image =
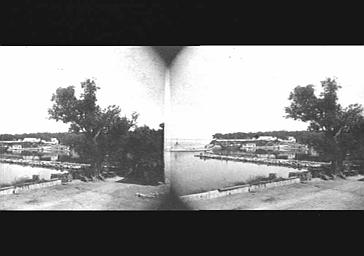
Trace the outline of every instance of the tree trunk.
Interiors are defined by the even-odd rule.
[[[93,164],[92,167],[92,176],[95,177],[99,177],[101,173],[102,169],[102,164],[101,162],[97,162]]]
[[[101,178],[101,174],[103,163],[103,156],[101,156],[101,152],[99,152],[97,139],[100,134],[101,130],[97,132],[96,135],[92,136],[91,139],[93,145],[91,146],[93,147],[92,152],[93,157],[93,162],[91,165],[91,177],[93,178],[97,178],[97,179]]]
[[[338,175],[342,175],[344,167],[343,164],[345,157],[345,152],[340,148],[338,140],[338,136],[341,134],[342,130],[341,128],[332,138],[333,145],[332,143],[333,149],[333,158],[331,162],[331,170],[333,174]]]
[[[343,159],[336,159],[331,162],[331,165],[332,173],[336,175],[341,174],[342,174],[344,168],[343,163]]]

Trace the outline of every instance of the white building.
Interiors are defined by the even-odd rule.
[[[38,143],[42,141],[41,140],[40,138],[24,138],[23,141],[24,142]]]
[[[59,144],[59,142],[57,138],[51,138],[52,145],[53,144]]]
[[[259,140],[273,141],[277,140],[277,137],[269,136],[260,136],[256,139]]]
[[[18,144],[13,144],[15,145],[11,145],[8,149],[9,150],[17,150],[22,149],[22,145]]]
[[[243,144],[240,149],[241,149],[247,152],[255,152],[256,150],[256,143],[245,143],[247,144]]]
[[[256,147],[256,143],[245,143],[247,144],[242,144],[241,148],[255,148]]]
[[[295,137],[291,136],[289,136],[288,139],[289,142],[293,142],[296,143],[296,141]]]

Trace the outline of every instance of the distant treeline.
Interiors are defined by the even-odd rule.
[[[65,145],[72,146],[75,140],[81,136],[80,134],[75,134],[67,132],[52,133],[46,132],[41,132],[39,133],[33,133],[13,134],[0,134],[0,141],[5,141],[22,140],[25,138],[39,138],[43,140],[50,141],[52,137],[53,138],[57,138],[61,144]]]
[[[154,183],[158,181],[164,180],[164,159],[163,161],[164,124],[161,124],[159,129],[153,129],[146,126],[135,127],[135,129],[123,135],[113,134],[108,140],[100,142],[101,152],[107,152],[107,156],[104,161],[111,165],[119,167],[120,170],[133,170],[135,178],[143,179],[147,179],[149,183]],[[92,162],[89,158],[94,156],[88,153],[89,146],[85,142],[85,134],[81,133],[76,134],[71,132],[55,133],[44,133],[5,134],[0,134],[0,140],[5,141],[22,140],[25,138],[38,138],[49,141],[52,138],[57,138],[61,144],[69,146],[82,156],[78,161],[88,163]],[[148,174],[147,178],[144,176]]]
[[[290,131],[280,130],[282,131],[278,131],[256,132],[252,132],[244,133],[246,132],[225,133],[227,134],[218,133],[214,134],[213,137],[215,139],[240,139],[257,138],[260,136],[272,136],[276,137],[280,139],[288,139],[289,135],[295,137],[298,143],[307,144],[313,139],[319,137],[320,133],[308,131]]]
[[[325,156],[325,150],[323,150],[321,146],[325,144],[325,137],[322,132],[306,131],[283,131],[252,132],[246,133],[242,132],[228,133],[225,134],[219,133],[214,134],[213,137],[215,139],[241,139],[256,138],[260,136],[272,136],[276,137],[280,139],[287,139],[290,135],[296,138],[297,143],[313,146],[321,155]],[[356,159],[364,159],[364,136],[361,136],[361,138],[357,140],[360,145],[356,150],[350,151],[350,157]]]

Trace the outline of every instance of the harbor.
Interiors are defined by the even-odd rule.
[[[0,158],[0,163],[15,164],[25,166],[35,167],[39,167],[63,170],[63,169],[70,170],[78,170],[90,167],[90,164],[74,163],[69,162],[51,161],[30,160],[22,159],[8,159]]]
[[[221,155],[217,154],[210,153],[204,152],[206,153],[200,153],[193,156],[198,157],[202,159],[214,159],[230,161],[246,162],[259,164],[270,165],[283,166],[298,169],[306,168],[311,167],[315,168],[324,166],[328,166],[331,164],[327,162],[322,162],[304,161],[300,160],[282,159],[276,159],[256,157],[238,156]]]
[[[194,152],[165,152],[166,171],[171,172],[171,183],[178,194],[182,196],[216,190],[234,186],[252,183],[257,180],[269,179],[272,173],[276,179],[290,179],[294,173],[298,177],[297,172],[303,173],[307,172],[307,168],[296,169],[291,167],[275,165],[259,164],[255,162],[246,162],[238,161],[231,157],[224,158],[219,156],[215,157],[208,155],[212,158],[202,157]]]

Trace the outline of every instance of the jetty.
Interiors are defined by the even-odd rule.
[[[324,166],[328,166],[331,164],[328,162],[323,162],[305,161],[301,160],[283,159],[267,158],[263,158],[248,156],[238,156],[222,155],[210,153],[204,152],[206,153],[202,153],[194,155],[195,157],[199,157],[203,159],[213,159],[224,160],[244,162],[248,162],[267,165],[271,165],[289,167],[298,169],[311,167],[312,168],[319,168]]]
[[[77,170],[84,169],[90,167],[90,164],[74,163],[67,162],[53,161],[30,160],[20,159],[14,159],[0,158],[0,163],[16,164],[25,166],[40,167],[55,169],[60,170],[66,169],[67,170]]]

